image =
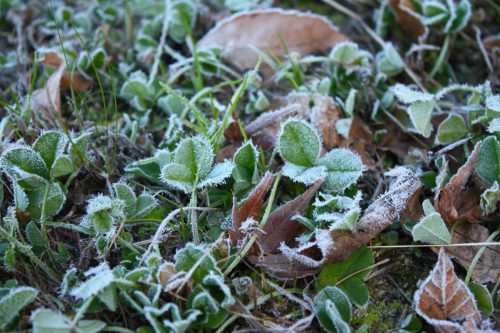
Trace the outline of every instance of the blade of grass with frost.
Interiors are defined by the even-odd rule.
[[[211,142],[214,146],[215,151],[218,151],[220,145],[222,140],[224,131],[226,130],[229,124],[230,119],[233,113],[247,86],[255,77],[260,66],[262,60],[260,58],[256,65],[254,69],[246,74],[242,82],[235,92],[231,98],[230,103],[223,118],[221,126],[217,130],[210,139]]]

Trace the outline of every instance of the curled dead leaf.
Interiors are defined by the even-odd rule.
[[[421,285],[415,295],[416,311],[421,316],[439,333],[450,333],[475,332],[481,322],[481,317],[475,302],[474,297],[463,281],[458,278],[453,269],[453,265],[446,253],[444,249],[440,249],[438,260],[433,270],[427,278]]]
[[[408,0],[389,0],[390,7],[394,14],[399,25],[404,31],[408,33],[414,37],[418,37],[427,34],[427,29],[417,13],[415,12],[415,8],[413,4]]]
[[[291,10],[273,9],[251,11],[233,15],[221,21],[198,42],[197,48],[201,49],[205,48],[218,47],[224,50],[223,55],[226,60],[240,70],[253,69],[259,58],[258,50],[273,56],[284,57],[288,51],[297,53],[301,56],[317,52],[329,51],[335,44],[348,39],[334,25],[325,18],[318,15]],[[263,71],[269,73],[269,68],[263,68]]]
[[[471,178],[474,172],[476,163],[480,148],[480,144],[477,144],[467,161],[448,182],[445,187],[436,189],[436,194],[434,198],[434,208],[439,212],[446,223],[451,226],[458,220],[476,223],[483,214],[480,205],[480,198],[482,191],[474,182]]]

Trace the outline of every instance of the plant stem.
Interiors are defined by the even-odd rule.
[[[193,242],[196,244],[200,243],[199,232],[198,227],[197,214],[196,210],[192,209],[190,213],[189,217],[191,228],[193,238]],[[197,198],[196,189],[194,189],[192,193],[191,198],[189,205],[191,207],[196,207],[197,205]]]

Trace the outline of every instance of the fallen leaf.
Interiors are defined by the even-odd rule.
[[[72,88],[78,91],[86,91],[90,86],[91,82],[79,74],[70,75],[67,70],[65,63],[59,55],[53,52],[48,52],[44,54],[45,57],[42,63],[48,65],[59,67],[49,78],[44,88],[37,89],[33,93],[30,100],[30,105],[33,111],[42,113],[47,119],[54,120],[58,119],[55,113],[61,112],[61,90]]]
[[[368,207],[353,231],[320,229],[316,230],[315,240],[305,244],[298,248],[291,248],[283,241],[277,252],[263,256],[253,256],[249,258],[251,262],[266,269],[269,273],[278,278],[297,278],[317,273],[326,263],[345,260],[359,247],[366,244],[394,222],[405,209],[408,203],[421,187],[419,180],[413,172],[403,167],[397,167],[386,174],[396,178],[387,191]]]
[[[418,37],[426,34],[428,29],[426,27],[415,11],[414,5],[408,0],[389,0],[389,4],[393,12],[400,27],[405,31],[414,37]]]
[[[318,131],[323,141],[324,148],[328,151],[339,145],[341,138],[339,134],[337,133],[335,125],[338,119],[342,117],[342,112],[340,108],[331,97],[322,95],[318,93],[306,94],[308,93],[299,93],[293,92],[286,97],[286,101],[291,104],[296,104],[297,102],[300,106],[300,115],[305,119],[310,119],[311,122]]]
[[[500,277],[500,247],[496,247],[488,246],[484,251],[475,265],[472,272],[472,277],[475,282],[479,283],[496,282]],[[485,242],[490,235],[488,229],[478,224],[460,223],[453,228],[452,241],[453,244],[471,243],[478,243]],[[451,247],[446,249],[447,253],[453,255],[464,268],[468,270],[477,253],[481,248],[481,246],[466,246],[462,247]]]
[[[301,56],[313,53],[329,51],[335,44],[348,39],[333,24],[324,17],[318,15],[291,10],[273,9],[257,10],[233,15],[221,21],[200,40],[197,45],[198,49],[217,47],[223,48],[223,55],[226,60],[240,70],[254,68],[258,60],[259,56],[255,49],[273,56],[284,57],[288,51],[297,53]],[[263,72],[269,74],[269,69],[262,68]]]
[[[278,208],[271,213],[263,229],[264,234],[257,240],[265,253],[271,253],[278,249],[281,243],[289,241],[293,239],[304,231],[304,225],[297,221],[293,220],[294,216],[303,214],[309,203],[322,184],[324,180],[318,181],[303,193],[299,196]]]
[[[448,182],[444,188],[437,189],[434,201],[434,207],[441,215],[446,223],[451,226],[458,220],[476,223],[483,214],[480,205],[480,198],[482,191],[480,187],[475,185],[471,179],[474,172],[477,159],[480,148],[478,143],[467,161]]]
[[[417,313],[433,326],[437,333],[464,332],[473,332],[481,324],[481,317],[472,294],[463,281],[459,280],[453,269],[453,264],[446,254],[445,250],[441,249],[439,253],[438,261],[433,270],[427,278],[421,285],[414,298]],[[470,331],[465,329],[466,325],[474,330]]]
[[[55,113],[59,113],[61,108],[61,99],[60,92],[61,80],[63,73],[65,69],[62,65],[58,70],[51,75],[48,80],[45,87],[35,90],[32,95],[30,102],[31,102],[30,106],[35,112],[39,112],[43,114],[47,119],[53,120],[57,119]]]
[[[60,67],[64,66],[65,68],[62,74],[61,81],[60,89],[68,89],[72,88],[77,91],[86,91],[89,89],[92,82],[79,73],[77,72],[73,72],[70,74],[66,67],[66,63],[59,53],[55,52],[46,52],[43,54],[44,58],[42,63],[49,66]]]
[[[253,191],[244,201],[240,208],[235,198],[233,199],[232,220],[232,228],[228,231],[232,244],[236,245],[238,240],[242,240],[241,228],[243,223],[249,219],[258,220],[260,215],[265,195],[271,187],[274,180],[274,176],[271,172],[267,172]]]

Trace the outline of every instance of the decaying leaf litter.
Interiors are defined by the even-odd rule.
[[[7,1],[0,8],[0,30],[7,38],[0,42],[1,108],[2,169],[0,243],[0,331],[71,332],[301,331],[354,332],[495,332],[498,327],[499,278],[500,122],[498,23],[499,6],[491,1],[450,0],[349,2],[227,1],[100,1],[78,4]]]

